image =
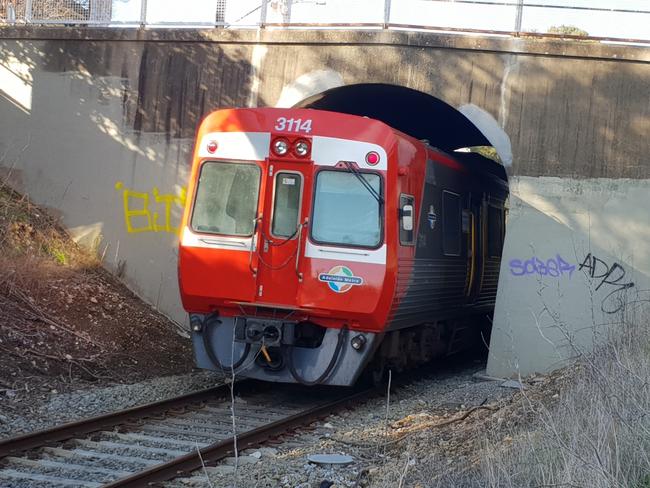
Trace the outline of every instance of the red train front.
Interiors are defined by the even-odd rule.
[[[198,367],[236,371],[238,375],[271,381],[340,385],[352,385],[369,363],[378,376],[387,364],[397,367],[426,360],[437,353],[446,352],[460,318],[489,311],[493,306],[499,262],[488,263],[488,252],[478,252],[487,237],[481,227],[481,215],[487,217],[486,176],[380,122],[362,117],[312,109],[222,109],[205,118],[198,132],[180,242],[179,277],[183,305],[190,314],[193,343]],[[457,241],[449,250],[437,216],[445,202],[441,182],[457,205]],[[508,188],[493,183],[492,205],[500,211],[500,241],[503,236],[503,205]],[[474,185],[480,189],[480,198],[472,198]],[[483,291],[485,281],[495,285]]]

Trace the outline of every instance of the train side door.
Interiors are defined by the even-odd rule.
[[[303,163],[280,161],[267,161],[266,188],[259,238],[256,301],[271,305],[294,305],[301,277],[299,266],[306,235],[307,227],[305,222],[308,206],[311,196],[310,188],[311,182],[306,181],[307,171],[311,165]]]
[[[481,290],[481,284],[483,279],[485,259],[484,253],[485,249],[486,223],[487,213],[486,202],[484,196],[479,199],[475,193],[470,193],[468,209],[463,212],[463,227],[468,229],[467,236],[468,278],[467,283],[466,294],[468,298],[468,303],[474,303],[478,300]]]

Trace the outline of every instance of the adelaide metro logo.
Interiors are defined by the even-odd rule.
[[[354,275],[352,271],[346,266],[337,265],[330,269],[329,273],[320,273],[318,279],[321,281],[327,283],[331,290],[337,293],[343,293],[349,291],[354,286],[363,285],[363,278]]]

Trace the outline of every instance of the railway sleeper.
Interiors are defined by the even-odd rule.
[[[216,431],[208,432],[207,431],[201,432],[180,428],[176,428],[164,425],[146,425],[141,427],[141,431],[154,434],[172,434],[184,436],[189,436],[203,438],[212,440],[232,436],[232,432],[225,430],[214,432]]]
[[[107,463],[117,463],[121,465],[133,466],[134,470],[141,469],[144,467],[149,467],[159,463],[158,461],[130,456],[123,456],[79,449],[66,449],[45,447],[42,451],[50,454],[64,458],[71,459],[86,458],[103,461]]]
[[[110,437],[113,437],[122,440],[131,442],[135,444],[151,447],[160,447],[167,448],[168,445],[176,449],[188,451],[194,449],[201,448],[210,444],[193,440],[179,439],[146,435],[138,432],[121,433],[117,432],[111,432],[106,434]]]
[[[159,460],[170,459],[187,453],[187,450],[174,450],[144,446],[138,444],[113,442],[109,441],[94,441],[82,439],[74,439],[73,443],[84,448],[89,448],[100,452],[115,453],[119,454],[120,451],[136,451],[140,456],[148,459]]]
[[[34,482],[38,482],[40,487],[49,486],[77,488],[75,487],[92,488],[98,488],[102,486],[102,483],[82,480],[71,479],[55,476],[45,475],[34,473],[27,473],[10,469],[0,471],[0,482],[4,479],[14,481],[22,481],[26,482],[22,486],[29,487],[35,487]],[[20,484],[16,484],[12,483],[11,487],[21,488]]]
[[[202,418],[196,419],[178,418],[180,419],[170,418],[163,421],[150,422],[143,425],[166,425],[186,427],[190,429],[197,429],[198,431],[215,432],[221,432],[232,427],[232,420],[221,419],[213,418],[206,423],[206,420]],[[258,422],[249,422],[238,419],[235,424],[246,428],[253,428],[262,424]]]
[[[40,450],[41,456],[37,461],[47,461],[74,466],[80,466],[92,469],[99,469],[113,472],[114,471],[120,473],[119,477],[123,477],[123,473],[128,473],[148,467],[149,466],[135,462],[131,462],[127,463],[117,462],[113,459],[97,458],[76,455],[71,451],[64,450],[59,448],[44,448]],[[48,452],[44,449],[52,449],[57,452],[56,454],[52,452]]]
[[[68,462],[61,462],[44,459],[33,459],[13,457],[5,457],[6,466],[17,466],[31,468],[49,468],[84,473],[88,473],[94,475],[98,474],[105,475],[111,479],[127,476],[131,472],[121,470],[107,469],[96,466],[92,466],[81,464],[76,464]]]
[[[7,459],[7,463],[2,468],[22,472],[31,476],[35,475],[69,479],[91,482],[106,482],[111,481],[119,477],[115,472],[99,472],[95,470],[91,470],[75,464],[53,463],[49,463],[45,460],[24,460],[20,458],[15,458],[11,459]],[[0,486],[4,486],[1,482]]]

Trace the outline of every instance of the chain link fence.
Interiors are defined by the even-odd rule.
[[[158,27],[287,28],[358,28],[429,29],[449,31],[500,33],[535,33],[634,40],[650,40],[650,10],[646,6],[647,0],[558,0],[0,0],[0,24],[42,24]]]
[[[53,24],[110,24],[112,20],[112,6],[113,0],[0,0],[0,19],[8,23],[22,22],[26,23]]]

